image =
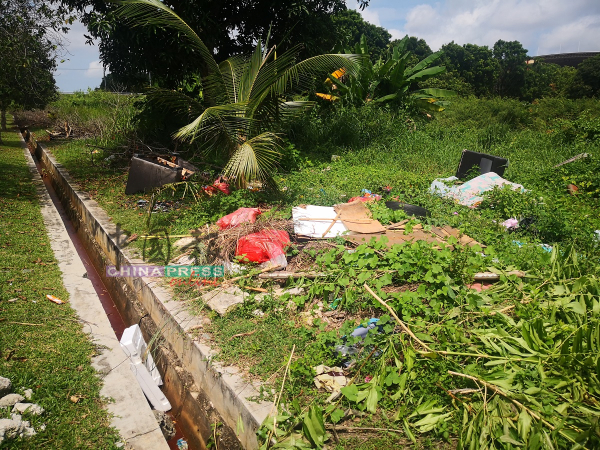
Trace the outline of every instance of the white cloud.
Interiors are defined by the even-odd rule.
[[[562,52],[591,51],[596,51],[600,50],[600,15],[596,15],[582,18],[560,26],[550,32],[540,35],[540,54],[550,54]]]
[[[390,33],[392,41],[398,39],[402,39],[405,35],[405,33],[398,29],[392,28],[387,30]]]
[[[78,50],[94,48],[86,43],[86,39],[83,34],[89,34],[86,27],[79,21],[75,21],[70,27],[69,31],[66,33],[60,33],[64,44],[66,49],[71,52],[78,51]]]
[[[89,65],[87,71],[85,72],[85,76],[89,78],[95,78],[102,77],[103,73],[103,66],[101,62],[99,61],[93,61],[89,63]]]
[[[425,39],[432,49],[436,50],[444,44],[453,41],[459,44],[470,43],[491,46],[499,39],[520,41],[530,54],[535,55],[539,49],[540,54],[558,52],[562,45],[562,51],[577,51],[578,45],[581,51],[600,51],[600,2],[596,0],[451,0],[432,1],[422,0],[419,4],[413,5],[406,14],[404,24],[382,13],[384,8],[371,10],[370,14],[381,19],[382,25],[393,30],[393,36],[410,35]]]
[[[364,20],[372,24],[377,26],[381,26],[378,11],[375,9],[371,10],[367,8],[360,12]]]

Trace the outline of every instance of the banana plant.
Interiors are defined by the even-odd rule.
[[[122,2],[118,14],[133,26],[158,26],[170,28],[180,36],[183,45],[189,46],[198,56],[198,73],[207,73],[202,79],[202,100],[193,99],[181,92],[159,89],[151,89],[148,94],[151,100],[171,109],[186,112],[192,120],[173,134],[175,140],[191,143],[198,142],[208,151],[215,151],[229,159],[223,172],[243,187],[252,179],[269,179],[279,156],[279,137],[275,132],[277,125],[312,106],[314,102],[302,101],[289,101],[293,96],[304,92],[311,87],[315,78],[342,66],[350,74],[357,76],[362,55],[348,54],[330,54],[320,55],[298,62],[297,58],[301,45],[279,52],[277,46],[268,47],[268,37],[266,42],[258,41],[255,51],[250,55],[237,55],[219,63],[194,30],[187,25],[173,10],[159,0],[128,0]]]
[[[431,66],[441,57],[442,52],[433,53],[414,66],[409,67],[409,61],[412,54],[406,50],[408,42],[408,36],[391,49],[391,56],[386,60],[380,59],[374,63],[368,58],[369,52],[364,34],[353,50],[354,54],[362,54],[361,69],[358,76],[345,76],[346,80],[338,75],[340,71],[334,72],[327,78],[326,83],[330,90],[329,94],[320,93],[316,95],[330,101],[336,101],[340,100],[356,105],[367,103],[382,104],[387,103],[399,105],[411,102],[420,110],[429,111],[442,111],[445,104],[440,98],[450,97],[456,95],[453,91],[441,89],[413,89],[416,84],[445,72],[445,66]]]

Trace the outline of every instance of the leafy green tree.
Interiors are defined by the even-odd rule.
[[[234,55],[252,52],[259,38],[264,38],[270,30],[272,42],[288,46],[302,44],[299,56],[303,58],[328,52],[336,45],[333,17],[346,9],[346,0],[299,0],[291,2],[276,0],[164,0],[164,4],[174,10],[193,29],[218,61]],[[184,81],[188,74],[198,71],[197,56],[192,48],[179,45],[179,37],[159,25],[148,25],[142,30],[133,30],[115,15],[115,3],[102,0],[51,0],[77,9],[83,22],[89,29],[89,42],[97,41],[101,59],[110,70],[122,82],[141,73],[150,74],[154,84],[174,89]]]
[[[566,66],[562,67],[556,64],[546,63],[537,58],[533,63],[527,65],[525,76],[525,82],[522,99],[529,101],[546,97],[563,97],[572,84],[576,73],[576,69],[572,67]]]
[[[600,92],[600,55],[595,56],[587,59],[578,65],[576,74],[573,80],[573,83],[569,90],[569,96],[573,98],[592,97],[598,96]]]
[[[474,93],[479,96],[490,96],[494,91],[496,80],[500,69],[498,60],[494,59],[492,50],[485,46],[480,46],[472,44],[466,44],[461,46],[452,42],[441,47],[444,53],[443,57],[443,61],[449,73],[454,73],[472,87]]]
[[[189,47],[195,54],[197,63],[202,63],[207,69],[207,74],[202,81],[201,97],[193,98],[181,92],[157,88],[150,91],[149,96],[153,101],[172,109],[187,112],[193,120],[173,134],[176,140],[192,143],[198,140],[206,150],[214,150],[228,159],[225,169],[226,174],[235,178],[238,184],[243,186],[252,179],[269,179],[279,154],[278,138],[274,131],[277,124],[312,106],[311,102],[290,100],[291,96],[312,85],[315,75],[323,75],[339,66],[345,66],[349,73],[356,73],[360,55],[319,55],[297,62],[300,47],[296,46],[286,51],[279,52],[276,46],[270,48],[259,40],[254,52],[249,56],[233,56],[218,64],[209,49],[194,30],[171,9],[159,0],[131,0],[124,3],[119,12],[122,17],[126,17],[129,24],[136,26],[164,26],[179,36],[180,44]]]
[[[409,63],[413,65],[427,57],[433,53],[431,49],[424,39],[420,39],[411,35],[407,40],[405,44],[407,51],[411,53],[411,57]],[[396,39],[390,43],[389,48],[393,48],[400,44],[405,38],[401,39]]]
[[[466,96],[474,95],[474,91],[472,85],[467,82],[455,72],[450,72],[446,71],[434,77],[419,83],[420,88],[431,88],[451,90],[457,95],[465,97]]]
[[[45,1],[37,0],[5,0],[0,3],[0,120],[2,130],[6,130],[6,111],[10,106],[28,108],[43,107],[54,98],[57,93],[54,79],[52,74],[56,67],[61,40],[56,31],[66,31],[66,25],[73,21],[64,8],[49,8]]]
[[[331,87],[331,94],[319,94],[321,98],[334,101],[339,99],[358,106],[366,103],[381,104],[385,103],[400,106],[412,103],[419,108],[425,110],[438,111],[442,109],[442,103],[438,101],[438,97],[453,96],[454,92],[441,89],[415,89],[419,82],[423,82],[444,72],[446,67],[431,65],[441,57],[441,52],[433,53],[414,66],[408,64],[412,55],[407,49],[409,40],[408,35],[391,49],[391,56],[386,59],[381,58],[375,63],[366,57],[369,53],[366,37],[362,35],[360,43],[356,44],[354,53],[364,55],[358,76],[350,76],[344,73],[344,68],[329,76],[327,84]]]
[[[348,48],[353,46],[360,41],[361,36],[365,36],[368,45],[370,58],[375,61],[386,51],[389,44],[391,36],[387,30],[381,27],[366,22],[358,12],[353,10],[344,10],[332,16],[337,43],[342,48]]]
[[[508,41],[499,40],[494,44],[493,51],[493,58],[498,61],[499,67],[499,72],[496,81],[496,91],[500,96],[518,98],[522,96],[525,83],[525,74],[527,58],[527,52],[518,41]]]

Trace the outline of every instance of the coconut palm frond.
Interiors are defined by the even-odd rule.
[[[302,75],[308,76],[303,80],[307,80],[317,75],[322,75],[325,73],[329,73],[342,67],[346,69],[346,73],[351,76],[356,76],[360,69],[360,63],[365,56],[356,54],[326,54],[312,57],[298,63],[291,67],[279,76],[277,83],[275,83],[275,87],[278,92],[284,92],[295,87],[301,87]]]
[[[193,121],[189,124],[179,129],[173,136],[174,139],[187,142],[192,143],[199,137],[208,141],[216,139],[220,136],[226,135],[232,144],[240,140],[239,136],[244,136],[248,131],[252,120],[244,116],[244,112],[246,107],[245,103],[236,103],[216,106],[207,108]]]
[[[141,26],[156,25],[168,27],[178,31],[181,35],[185,37],[192,47],[198,51],[203,61],[211,71],[218,71],[218,65],[215,60],[212,53],[206,46],[193,29],[165,4],[158,0],[125,0],[116,3],[121,5],[116,12],[117,16],[126,20],[129,25],[134,26]]]
[[[310,101],[289,101],[280,103],[279,108],[279,113],[282,120],[288,119],[300,114],[308,109],[312,108],[317,103]]]
[[[241,82],[242,99],[249,100],[259,73],[263,70],[263,66],[271,53],[267,53],[263,59],[262,44],[260,39],[245,68]]]
[[[248,58],[243,56],[233,56],[222,62],[219,65],[220,72],[223,85],[228,97],[228,103],[237,103],[243,101],[241,87],[240,85],[248,62]]]
[[[191,116],[197,116],[201,114],[204,109],[201,103],[198,101],[181,92],[167,89],[153,87],[146,90],[146,94],[150,102],[174,112]]]
[[[240,185],[244,185],[249,181],[255,179],[263,180],[268,178],[270,171],[274,168],[277,158],[280,154],[279,138],[275,133],[269,132],[265,132],[248,140],[239,146],[231,157],[224,171],[227,176],[234,177]]]
[[[292,68],[296,62],[299,47],[295,47],[276,56],[278,57],[263,62],[260,69],[256,74],[255,78],[249,98],[252,101],[264,96],[270,92],[273,85],[281,75]],[[283,95],[283,92],[278,93]]]

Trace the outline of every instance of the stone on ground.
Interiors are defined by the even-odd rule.
[[[5,395],[4,397],[0,398],[0,407],[11,407],[25,399],[26,398],[16,393],[12,393],[12,394]]]
[[[38,405],[33,403],[16,403],[13,408],[13,412],[23,413],[27,413],[33,415],[40,415],[44,413],[44,409]]]
[[[0,397],[2,397],[8,394],[12,391],[12,384],[10,379],[2,377],[0,377]]]
[[[228,310],[235,306],[244,302],[244,294],[238,287],[231,287],[222,291],[220,290],[215,290],[203,295],[204,302],[214,311],[221,315],[226,314]]]
[[[15,439],[20,433],[21,425],[21,421],[16,421],[12,419],[0,419],[0,443],[5,439]]]

